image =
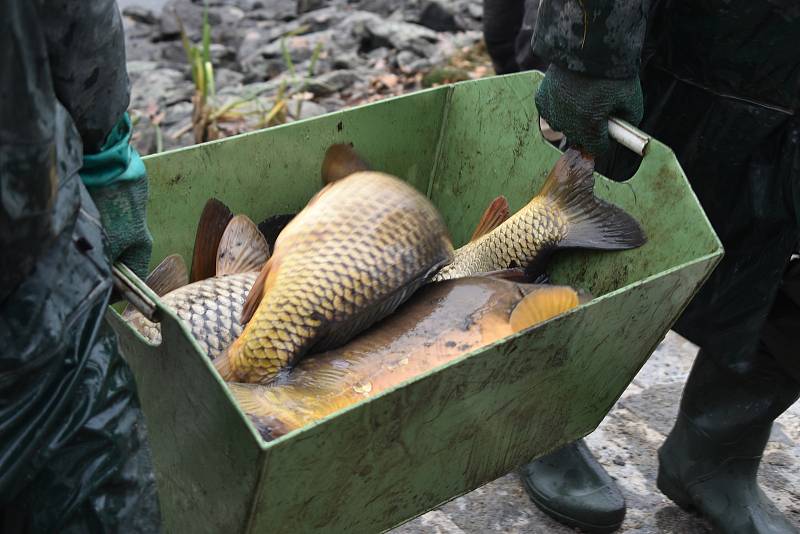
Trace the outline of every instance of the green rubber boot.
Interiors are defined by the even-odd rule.
[[[701,351],[696,360],[684,390],[679,416],[673,429],[659,451],[659,471],[657,484],[661,492],[683,509],[699,513],[711,523],[713,532],[727,534],[798,534],[796,530],[758,486],[756,476],[763,452],[769,438],[772,422],[798,398],[800,385],[779,369],[768,354],[759,353],[750,367],[735,373],[716,364],[712,358]]]
[[[545,513],[561,523],[591,533],[606,533],[613,532],[619,528],[624,520],[626,509],[624,496],[611,478],[589,451],[583,440],[579,440],[522,467],[520,474],[526,489],[533,502]]]

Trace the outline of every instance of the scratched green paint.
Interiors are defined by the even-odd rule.
[[[589,289],[598,298],[571,313],[469,355],[374,398],[268,444],[261,442],[189,334],[168,310],[163,310],[164,343],[150,348],[110,310],[109,315],[136,376],[150,432],[167,533],[377,532],[386,530],[505,473],[521,463],[586,434],[597,426],[721,257],[722,250],[670,149],[653,140],[637,174],[625,184],[598,178],[597,194],[626,208],[641,221],[650,239],[643,248],[619,253],[571,252],[557,255],[552,266],[553,279]],[[190,257],[197,218],[207,197],[214,196],[256,219],[301,208],[320,185],[319,167],[324,149],[332,142],[353,142],[375,168],[402,176],[431,197],[445,216],[457,243],[467,239],[482,210],[494,196],[505,193],[516,210],[533,195],[560,154],[538,134],[538,116],[531,96],[542,74],[525,73],[447,86],[264,131],[146,158],[153,190],[148,214],[155,239],[154,263],[176,251]]]

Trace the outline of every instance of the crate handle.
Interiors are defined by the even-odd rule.
[[[160,322],[160,314],[156,304],[144,290],[137,284],[138,276],[125,265],[118,262],[112,266],[113,283],[120,295],[145,317],[152,322]]]
[[[630,124],[616,117],[610,117],[608,125],[609,136],[623,146],[642,157],[649,142],[651,137]],[[544,119],[540,117],[540,128],[545,138],[551,141],[557,141],[565,137],[561,133],[553,130]]]

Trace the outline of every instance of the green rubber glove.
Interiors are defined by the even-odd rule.
[[[130,145],[131,125],[127,112],[113,129],[98,153],[84,155],[80,175],[101,215],[101,220],[108,238],[111,263],[121,261],[143,279],[147,276],[148,267],[152,251],[152,238],[146,223],[146,208],[148,196],[148,181],[144,165],[135,149]]]
[[[571,71],[555,64],[551,64],[535,96],[536,104],[541,116],[545,119],[552,129],[564,134],[570,146],[575,146],[596,157],[609,151],[608,119],[613,116],[624,120],[636,126],[641,121],[643,113],[643,97],[639,78],[619,79],[600,78]]]

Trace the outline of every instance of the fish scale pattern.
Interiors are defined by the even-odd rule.
[[[552,202],[540,197],[535,197],[526,207],[516,213],[494,230],[456,250],[453,262],[440,270],[433,279],[438,281],[458,278],[482,272],[487,272],[514,267],[524,267],[533,262],[544,252],[551,250],[568,234],[568,224],[558,207]]]
[[[224,352],[243,330],[240,320],[241,311],[246,297],[258,275],[256,271],[220,276],[206,279],[179,288],[162,297],[162,302],[171,309],[189,328],[201,347],[212,359]],[[159,324],[151,322],[137,312],[130,322],[149,342],[156,344],[161,343],[161,330]]]
[[[453,248],[441,215],[426,198],[406,183],[382,173],[360,172],[327,186],[283,231],[276,243],[264,297],[243,333],[230,349],[228,356],[234,378],[243,382],[267,382],[314,347],[330,348],[347,340],[390,313],[442,266],[452,261]]]

